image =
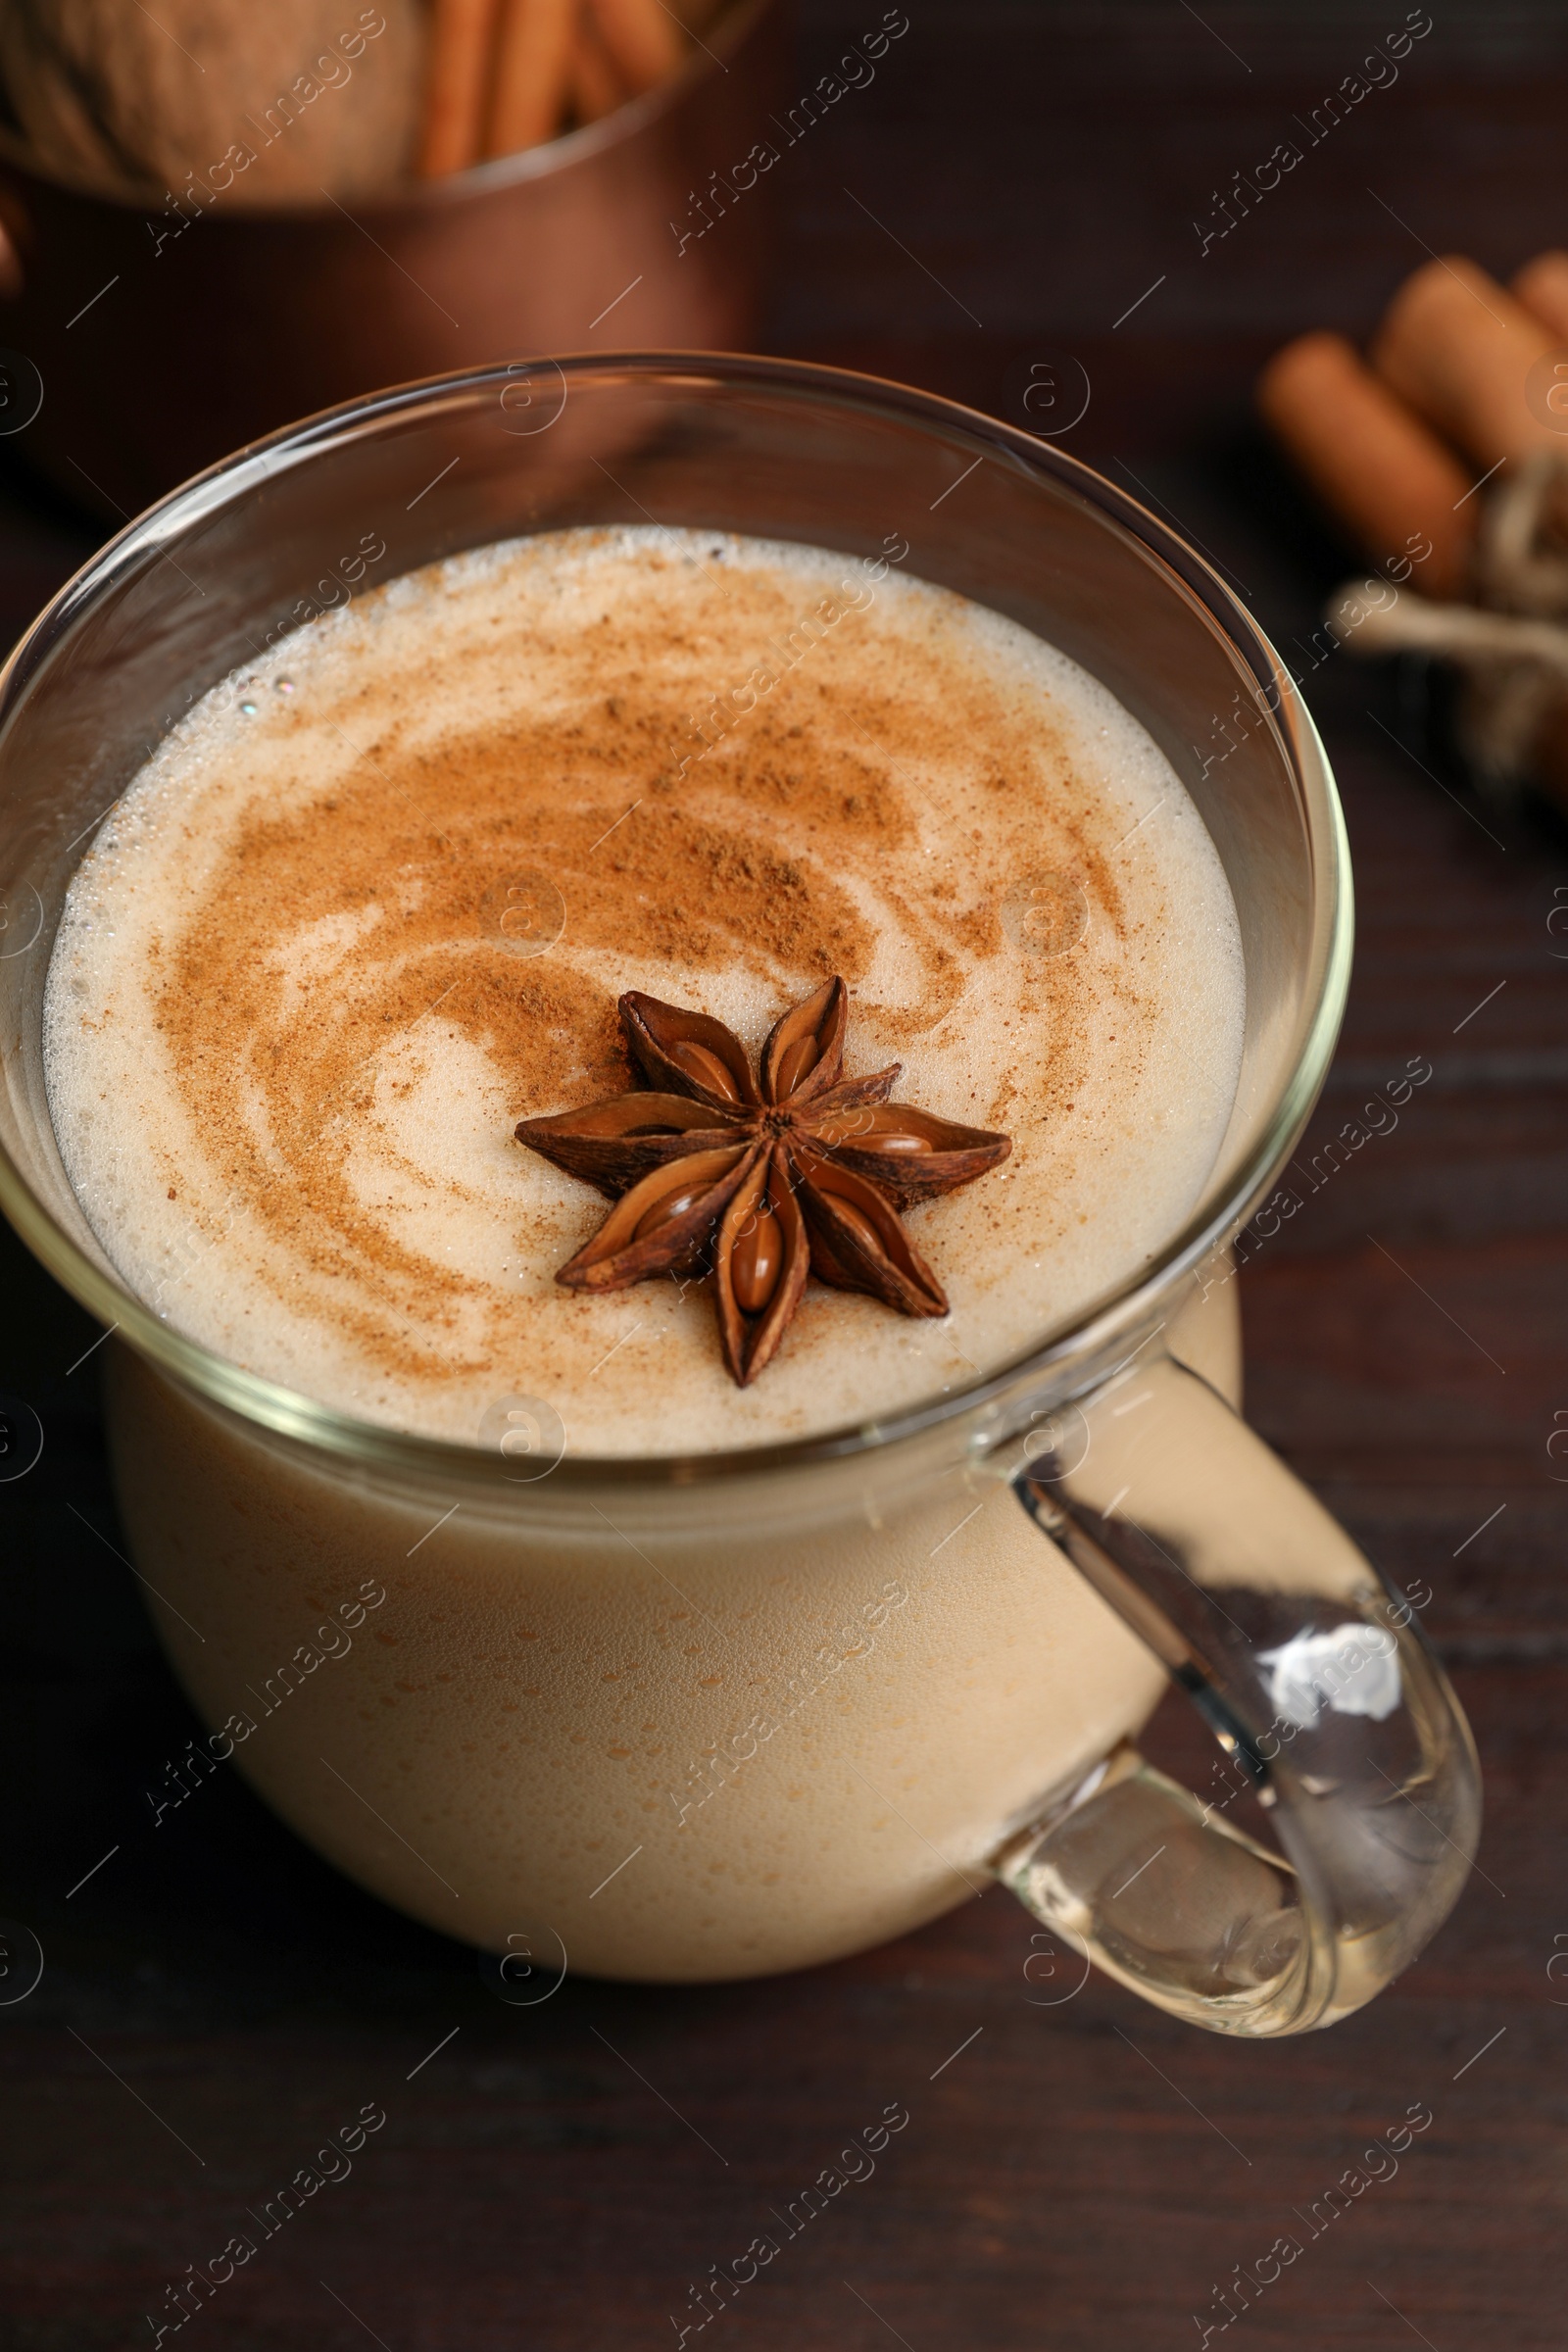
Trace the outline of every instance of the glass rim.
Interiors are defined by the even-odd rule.
[[[945,397],[864,373],[811,363],[733,354],[630,351],[552,355],[457,370],[363,396],[281,428],[192,476],[116,532],[50,599],[0,665],[0,748],[32,672],[63,632],[130,564],[157,554],[186,526],[284,470],[408,414],[470,407],[528,368],[557,367],[565,380],[624,376],[784,390],[801,399],[911,424],[970,455],[1051,480],[1125,530],[1245,661],[1298,795],[1311,872],[1309,956],[1316,979],[1303,1004],[1298,1055],[1266,1122],[1218,1200],[1198,1206],[1138,1275],[1054,1327],[1003,1364],[921,1403],[798,1439],[682,1454],[563,1454],[549,1476],[553,1492],[611,1486],[699,1487],[879,1453],[986,1409],[1010,1392],[1045,1384],[1076,1358],[1099,1361],[1149,1324],[1163,1294],[1236,1231],[1297,1143],[1325,1080],[1346,1006],[1353,939],[1353,902],[1345,819],[1326,754],[1292,674],[1225,580],[1181,535],[1104,475],[1031,434]],[[168,1325],[63,1229],[0,1141],[0,1209],[34,1255],[90,1313],[203,1398],[349,1467],[519,1489],[543,1481],[510,1479],[498,1451],[356,1418],[245,1368]]]

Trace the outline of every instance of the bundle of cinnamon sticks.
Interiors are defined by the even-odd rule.
[[[678,13],[663,0],[433,0],[419,172],[425,177],[444,175],[547,140],[566,128],[591,122],[676,73],[688,53],[689,8]]]
[[[1347,625],[1348,595],[1329,609],[1340,641],[1360,654],[1413,647],[1449,657],[1465,675],[1460,743],[1482,779],[1506,783],[1529,777],[1568,803],[1568,251],[1547,251],[1522,267],[1506,287],[1464,256],[1434,258],[1397,290],[1364,358],[1342,335],[1305,334],[1277,354],[1258,382],[1260,414],[1306,479],[1383,577]]]
[[[1321,497],[1377,566],[1397,560],[1412,537],[1432,540],[1421,583],[1427,594],[1449,596],[1465,586],[1481,514],[1474,493],[1482,482],[1542,448],[1568,451],[1568,365],[1558,384],[1549,372],[1556,357],[1568,362],[1568,252],[1553,251],[1529,262],[1506,288],[1463,256],[1434,260],[1415,272],[1395,294],[1365,361],[1344,337],[1327,332],[1305,335],[1279,352],[1259,381],[1262,416]]]

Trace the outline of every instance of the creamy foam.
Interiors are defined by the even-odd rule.
[[[1214,1163],[1240,1068],[1244,993],[1238,922],[1215,850],[1168,762],[1125,709],[1059,652],[960,597],[838,556],[709,534],[632,530],[541,536],[433,565],[295,633],[255,669],[214,691],[165,742],[104,824],[71,890],[49,975],[45,1052],[61,1151],[86,1214],[129,1286],[179,1329],[254,1370],[360,1417],[469,1441],[498,1398],[531,1395],[559,1412],[573,1452],[687,1451],[760,1443],[885,1414],[990,1370],[1138,1271],[1182,1221]],[[722,1371],[707,1290],[659,1281],[603,1298],[565,1293],[551,1278],[604,1217],[601,1198],[514,1144],[515,1121],[624,1090],[614,999],[629,987],[716,1013],[755,1050],[779,1011],[838,970],[852,993],[848,1075],[903,1060],[895,1097],[1014,1139],[1005,1166],[907,1218],[954,1305],[949,1320],[921,1323],[813,1283],[773,1365],[744,1393]]]

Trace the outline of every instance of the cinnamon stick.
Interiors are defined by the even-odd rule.
[[[1511,290],[1518,301],[1557,338],[1568,343],[1568,253],[1556,248],[1539,255],[1518,271],[1511,282]]]
[[[594,20],[585,6],[579,3],[573,43],[570,81],[573,112],[580,123],[590,123],[614,111],[629,94],[619,78]]]
[[[502,0],[493,87],[484,152],[489,157],[505,156],[546,140],[558,129],[564,109],[572,62],[575,22],[575,0]]]
[[[621,82],[636,95],[672,75],[682,61],[684,46],[680,24],[660,0],[588,0],[601,38]]]
[[[1544,446],[1561,446],[1559,436],[1527,399],[1527,383],[1537,363],[1555,348],[1556,337],[1530,310],[1481,269],[1462,257],[1450,257],[1427,264],[1407,280],[1392,302],[1371,351],[1373,365],[1389,386],[1485,471]]]
[[[1413,577],[1425,593],[1439,598],[1454,595],[1463,583],[1477,519],[1475,501],[1462,503],[1470,481],[1446,445],[1369,369],[1348,340],[1321,331],[1300,337],[1276,355],[1259,379],[1256,396],[1263,418],[1326,505],[1375,564],[1414,565]]]
[[[416,169],[421,176],[440,176],[468,168],[479,156],[497,0],[434,0],[429,37],[424,124]]]

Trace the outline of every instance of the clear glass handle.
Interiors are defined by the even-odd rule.
[[[1469,1727],[1406,1602],[1396,1602],[1344,1530],[1205,1382],[1162,1353],[1138,1361],[1037,1436],[1013,1484],[1022,1505],[1183,1687],[1265,1809],[1283,1852],[1272,1852],[1123,1746],[996,1855],[991,1866],[1035,1915],[1154,2004],[1216,2032],[1266,2037],[1327,2025],[1364,2004],[1416,1956],[1453,1906],[1468,1872],[1480,1830],[1480,1778]]]

